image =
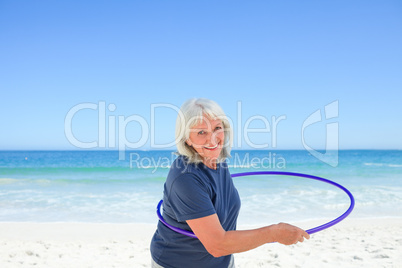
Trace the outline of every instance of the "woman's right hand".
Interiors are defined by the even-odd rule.
[[[273,226],[274,228],[274,234],[275,232],[274,238],[276,242],[286,245],[290,245],[295,244],[298,242],[303,242],[305,238],[307,239],[311,238],[309,234],[303,230],[295,226],[285,223],[280,223]]]

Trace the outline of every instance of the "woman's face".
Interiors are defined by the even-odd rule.
[[[191,128],[190,129],[190,135],[187,144],[193,147],[196,151],[202,158],[204,164],[211,168],[216,168],[216,162],[222,150],[224,143],[224,129],[222,121],[218,119],[214,120],[204,116],[201,122]]]

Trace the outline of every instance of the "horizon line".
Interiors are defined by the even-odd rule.
[[[87,151],[87,152],[91,151],[96,152],[101,151],[120,152],[120,150],[116,149],[0,149],[0,152],[11,151],[79,151],[83,152]],[[341,151],[364,150],[371,150],[375,151],[376,150],[381,151],[379,150],[386,151],[398,151],[402,150],[402,148],[399,149],[395,148],[390,149],[390,148],[385,149],[383,148],[349,148],[345,149],[329,149],[328,151]],[[303,149],[297,148],[299,149],[256,149],[250,148],[248,149],[232,149],[232,151],[308,151],[310,150]],[[177,149],[126,149],[125,152],[138,151],[177,151]],[[317,149],[314,151],[327,151],[326,149]]]

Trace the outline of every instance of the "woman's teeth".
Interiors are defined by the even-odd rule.
[[[211,150],[212,150],[218,147],[218,144],[214,145],[216,146],[210,147],[205,146],[204,148]]]

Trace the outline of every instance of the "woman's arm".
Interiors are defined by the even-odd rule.
[[[303,230],[295,226],[284,223],[275,224],[257,229],[250,230],[226,231],[222,228],[216,213],[212,215],[187,221],[192,230],[199,239],[209,253],[215,257],[225,256],[233,253],[237,253],[247,251],[253,249],[266,243],[277,242],[287,245],[294,244],[298,242],[303,242],[305,238],[309,239],[309,235]]]

